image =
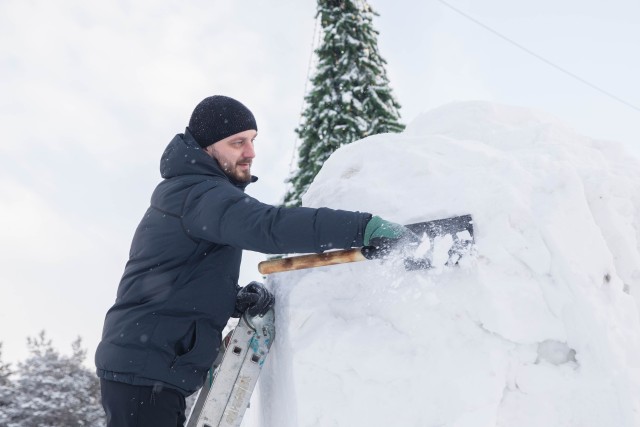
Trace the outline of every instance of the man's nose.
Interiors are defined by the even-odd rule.
[[[243,151],[243,157],[247,158],[251,158],[251,159],[255,157],[255,154],[254,145],[252,141],[251,143],[245,144],[245,147]]]

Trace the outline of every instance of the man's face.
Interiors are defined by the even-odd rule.
[[[227,176],[238,182],[250,182],[251,178],[251,174],[250,170],[253,158],[255,157],[254,142],[258,132],[254,130],[248,130],[230,136],[206,147],[205,151],[216,160]]]

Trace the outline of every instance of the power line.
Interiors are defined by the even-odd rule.
[[[301,107],[299,117],[298,128],[302,123],[302,116],[304,111],[305,103],[304,97],[307,95],[308,88],[308,84],[314,64],[313,60],[315,53],[317,42],[317,38],[319,23],[320,21],[319,14],[316,14],[314,25],[314,28],[311,45],[311,50],[308,63],[307,75],[305,80],[303,102],[302,100]],[[290,160],[289,169],[289,173],[293,172],[294,163],[298,146],[299,139],[296,137],[294,137],[294,141],[292,155]]]
[[[450,9],[506,41],[534,57],[590,87],[615,100],[639,112],[640,108],[615,95],[575,74],[561,67],[547,59],[505,36],[492,28],[453,6],[443,0],[437,0]]]

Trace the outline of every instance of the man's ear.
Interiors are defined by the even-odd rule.
[[[202,149],[210,156],[210,157],[215,158],[214,156],[213,149],[213,144],[210,145]]]

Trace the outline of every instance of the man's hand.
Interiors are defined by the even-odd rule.
[[[388,251],[394,248],[400,243],[404,243],[419,242],[419,237],[414,233],[404,226],[399,224],[387,221],[377,216],[373,216],[365,228],[364,241],[364,246],[372,246],[385,251]]]
[[[275,299],[274,295],[265,288],[261,283],[253,281],[244,287],[239,289],[237,296],[234,314],[233,317],[240,317],[245,311],[251,316],[263,315],[274,305]]]

